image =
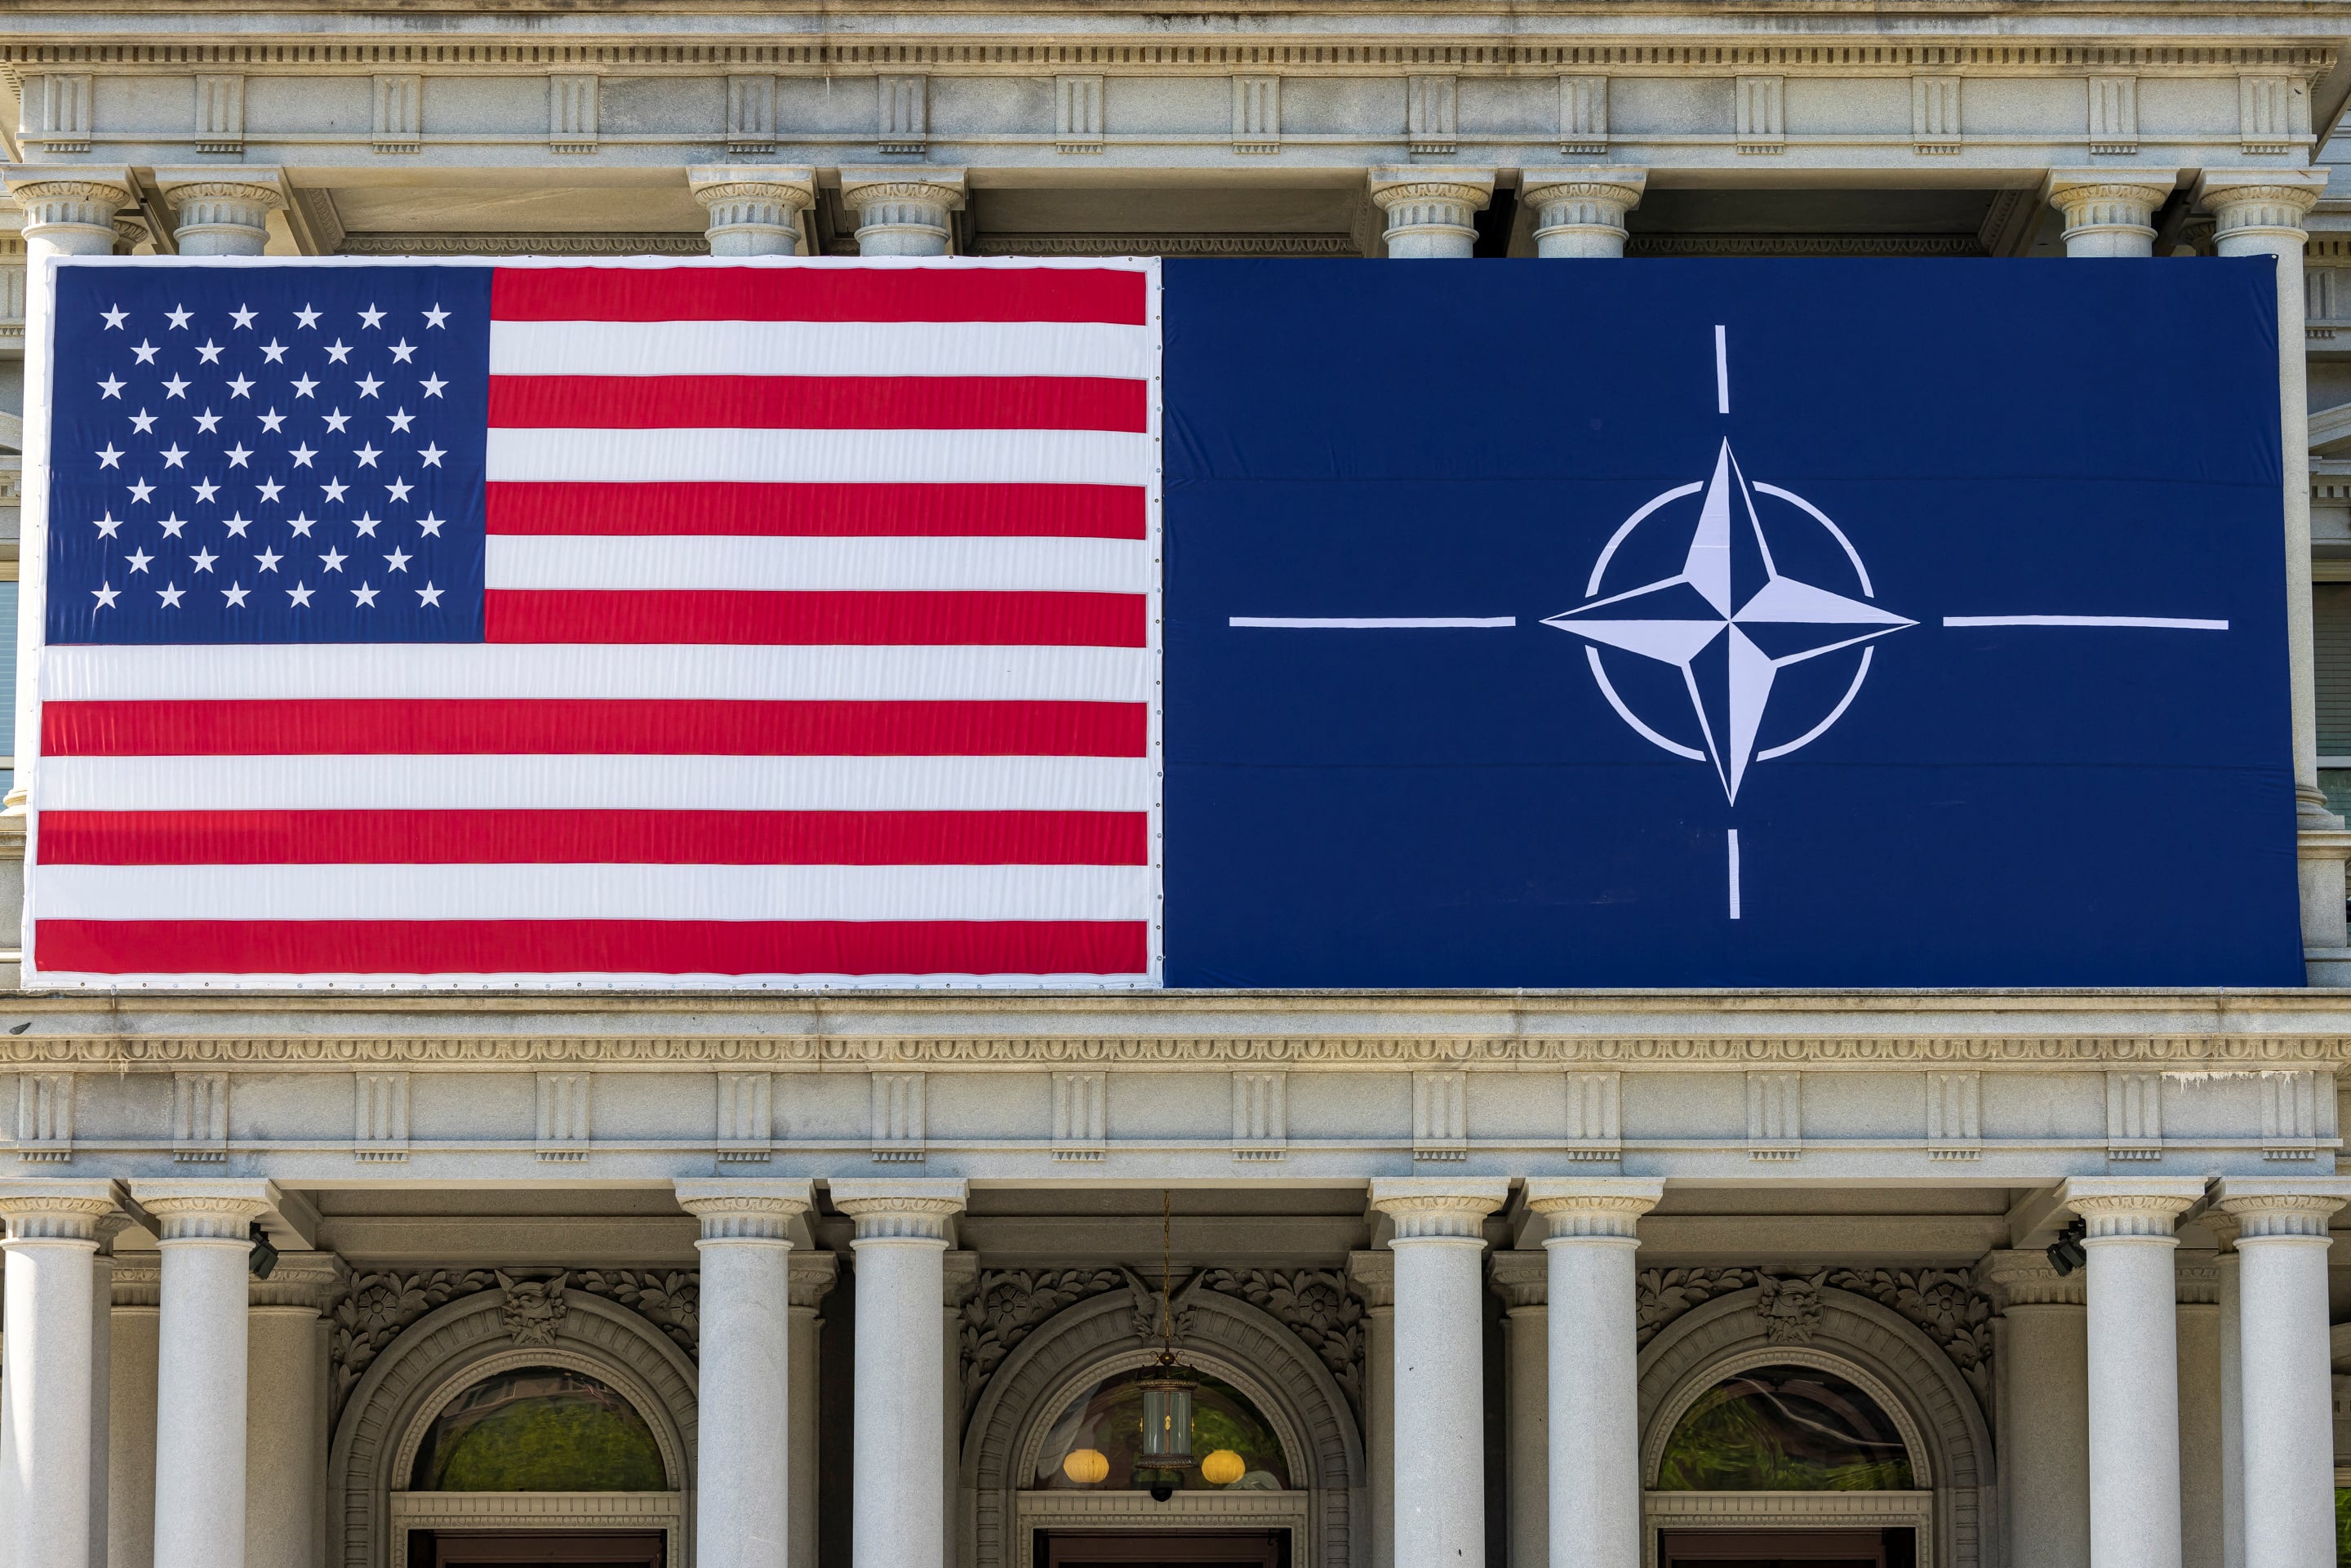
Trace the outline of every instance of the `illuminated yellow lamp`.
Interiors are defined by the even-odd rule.
[[[1110,1469],[1108,1458],[1102,1451],[1091,1448],[1081,1448],[1071,1451],[1065,1458],[1061,1467],[1069,1480],[1080,1485],[1098,1484],[1106,1479]]]
[[[1238,1453],[1229,1449],[1217,1449],[1208,1454],[1201,1462],[1200,1472],[1203,1479],[1213,1485],[1227,1486],[1242,1479],[1247,1469],[1245,1462]]]

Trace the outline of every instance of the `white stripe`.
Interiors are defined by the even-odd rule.
[[[2228,621],[2116,616],[2045,615],[1944,617],[1941,624],[1947,627],[2022,626],[2056,626],[2109,628],[2165,629],[2226,632],[2230,626]]]
[[[1147,810],[1155,796],[1151,764],[1146,759],[1087,758],[749,758],[651,756],[463,756],[420,757],[327,756],[50,758],[40,762],[34,804],[41,810],[151,810],[563,809],[753,810]]]
[[[1328,629],[1340,630],[1426,629],[1488,629],[1514,627],[1517,623],[1516,617],[1319,618],[1230,617],[1228,625],[1236,628],[1260,629]]]
[[[347,644],[296,646],[64,646],[43,650],[39,681],[45,700],[540,699],[686,699],[745,701],[1033,700],[1141,702],[1150,698],[1155,655],[1146,650],[1084,647],[593,645]]]
[[[491,326],[489,365],[492,375],[582,376],[1052,376],[1146,379],[1154,371],[1149,328],[1095,323],[664,321],[640,322],[496,321]]]
[[[487,433],[485,470],[490,482],[993,483],[1145,485],[1153,470],[1152,437],[1143,434],[1086,431],[778,430],[683,429],[679,430],[491,429]]]
[[[47,866],[37,871],[45,918],[179,920],[548,920],[551,919],[951,921],[1148,920],[1153,873],[1144,866],[436,865]]]
[[[1051,591],[1141,594],[1155,586],[1151,547],[1142,540],[1040,538],[586,537],[494,535],[487,538],[486,584],[495,589],[561,590]]]

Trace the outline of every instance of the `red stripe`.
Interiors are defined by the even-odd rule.
[[[448,810],[444,810],[45,811],[38,814],[38,859],[49,865],[410,864],[767,864],[1147,865],[1148,814],[1100,811],[813,811]]]
[[[1042,591],[833,591],[489,590],[486,594],[486,640],[511,643],[674,643],[763,645],[1067,645],[1144,647],[1146,601],[1143,595]]]
[[[36,961],[47,970],[96,973],[628,974],[1141,974],[1147,967],[1147,926],[1142,922],[738,922],[603,920],[541,921],[109,921],[46,919],[37,922]]]
[[[497,428],[724,428],[1147,431],[1147,382],[1113,378],[1026,376],[496,376],[489,378],[488,425]]]
[[[42,716],[43,752],[51,756],[544,755],[1143,757],[1146,750],[1147,707],[1141,704],[1039,701],[931,701],[451,700],[351,699],[63,702],[46,704]]]
[[[493,319],[528,321],[787,320],[840,322],[1095,322],[1137,326],[1146,322],[1146,281],[1141,272],[1094,268],[992,267],[501,267],[495,271],[492,302]]]
[[[1139,486],[1001,484],[839,484],[491,482],[487,486],[488,532],[513,535],[626,535],[904,537],[1049,537],[1142,539],[1146,537],[1146,492]]]

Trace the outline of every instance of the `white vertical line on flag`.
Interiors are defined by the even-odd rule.
[[[1144,262],[1149,340],[1149,385],[1146,422],[1150,442],[1146,487],[1146,525],[1151,567],[1146,592],[1146,644],[1152,685],[1147,710],[1147,747],[1152,786],[1148,829],[1151,889],[1147,964],[1148,984],[1164,985],[1165,971],[1165,879],[1164,624],[1165,495],[1164,276],[1161,260],[1150,257]]]
[[[1727,832],[1728,857],[1729,918],[1734,920],[1741,918],[1740,897],[1740,871],[1738,830],[1732,829]]]
[[[1714,327],[1716,368],[1718,386],[1718,413],[1727,415],[1730,412],[1728,377],[1726,326],[1719,324]]]

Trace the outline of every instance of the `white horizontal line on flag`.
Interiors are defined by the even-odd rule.
[[[1151,762],[1138,758],[989,757],[847,757],[453,756],[59,757],[40,760],[33,803],[43,810],[1148,810],[1156,796]]]
[[[487,432],[486,476],[491,482],[969,483],[1090,484],[1139,486],[1146,483],[1152,471],[1153,439],[1142,434],[1086,431],[997,431],[735,429],[491,429]]]
[[[1154,371],[1150,329],[1101,323],[709,321],[496,321],[491,326],[489,368],[493,375],[583,376],[1051,376],[1144,379]]]
[[[236,920],[517,920],[1142,921],[1151,916],[1152,873],[1146,867],[1009,866],[328,865],[56,866],[37,869],[39,913],[47,919]]]
[[[1031,591],[1144,593],[1154,585],[1153,550],[1144,541],[1081,538],[665,537],[494,535],[487,539],[486,582],[490,588],[540,590],[948,591]]]
[[[1428,617],[1343,618],[1237,617],[1228,618],[1229,627],[1246,629],[1386,630],[1400,629],[1493,629],[1515,627],[1516,617]]]
[[[2230,628],[2228,621],[2124,616],[2062,615],[1949,616],[1941,620],[1945,627],[2043,626],[2134,629],[2166,629],[2225,632]]]
[[[1095,647],[607,645],[433,644],[233,646],[61,646],[41,653],[40,685],[45,701],[445,699],[818,701],[977,700],[1143,702],[1150,699],[1154,655],[1146,650]]]

